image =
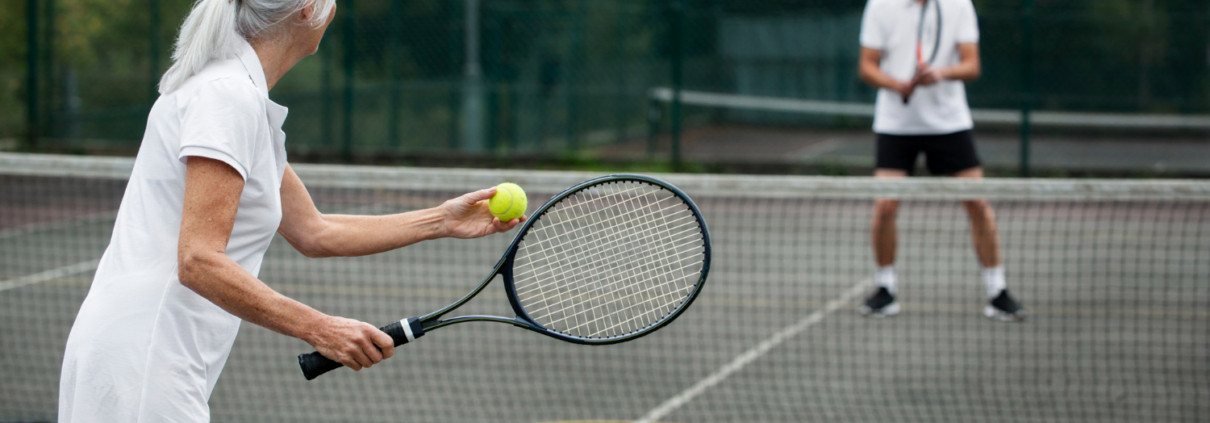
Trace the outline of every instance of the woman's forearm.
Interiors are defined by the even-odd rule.
[[[179,261],[178,275],[182,284],[228,312],[242,319],[282,334],[295,337],[311,343],[313,332],[327,316],[311,307],[289,298],[273,290],[241,267],[233,260],[221,252],[194,252],[182,255]]]
[[[352,256],[361,256],[384,252],[410,245],[421,241],[439,238],[445,235],[444,218],[438,209],[434,208],[391,215],[375,216],[341,215],[323,215],[320,227],[311,239],[311,243],[303,253],[313,257]]]

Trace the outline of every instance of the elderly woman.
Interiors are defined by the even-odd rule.
[[[393,356],[393,339],[367,323],[326,315],[276,292],[257,279],[263,256],[276,231],[307,257],[368,255],[439,237],[479,237],[509,230],[525,218],[503,223],[491,216],[486,205],[495,188],[482,190],[447,201],[437,208],[389,216],[349,216],[320,214],[303,184],[286,161],[282,126],[287,110],[268,99],[268,91],[299,60],[314,53],[335,12],[335,0],[198,0],[181,28],[173,63],[160,83],[161,96],[151,110],[146,131],[115,225],[113,235],[68,339],[61,376],[59,422],[208,422],[207,402],[232,347],[241,319],[308,342],[324,355],[358,371]]]

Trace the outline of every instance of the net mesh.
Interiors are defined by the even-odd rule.
[[[558,202],[538,219],[519,245],[514,267],[514,282],[521,307],[543,327],[583,339],[613,338],[639,332],[659,322],[679,308],[697,288],[706,258],[706,236],[699,221],[685,202],[665,188],[645,182],[628,180],[590,186]]]
[[[711,229],[713,256],[709,283],[692,308],[665,329],[631,343],[597,347],[568,344],[504,325],[481,323],[458,325],[404,347],[392,361],[359,373],[345,370],[305,383],[293,357],[312,348],[304,343],[245,323],[210,401],[212,421],[311,422],[329,421],[538,422],[597,420],[680,422],[919,421],[1201,421],[1210,411],[1210,212],[1210,183],[1174,181],[989,180],[980,183],[922,178],[903,181],[835,178],[666,175],[697,202]],[[65,339],[109,238],[130,160],[0,155],[0,388],[0,421],[55,421],[58,375]],[[379,256],[307,260],[279,239],[270,246],[260,276],[270,287],[325,312],[379,324],[441,308],[475,287],[512,238],[502,235],[475,240],[435,240]],[[526,188],[535,204],[595,174],[518,171],[394,169],[296,165],[322,211],[375,214],[432,207],[457,194],[511,180]],[[996,212],[1009,289],[1027,307],[1028,319],[1022,323],[997,323],[980,316],[987,299],[960,199],[987,198]],[[873,262],[869,244],[872,199],[889,196],[903,199],[898,218],[901,315],[888,319],[863,319],[854,308],[871,289]],[[509,306],[497,284],[459,310],[471,313],[510,315]]]

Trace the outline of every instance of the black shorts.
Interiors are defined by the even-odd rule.
[[[951,175],[957,172],[981,166],[975,149],[971,129],[958,132],[941,135],[916,135],[910,136],[882,134],[877,134],[876,168],[904,170],[910,175],[914,170],[917,158],[922,151],[925,155],[927,168],[932,175]]]

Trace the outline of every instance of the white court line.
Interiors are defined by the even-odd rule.
[[[0,291],[8,290],[44,282],[94,270],[98,267],[99,260],[90,260],[45,271],[38,273],[0,282]]]
[[[812,313],[798,322],[783,329],[754,347],[744,352],[712,374],[701,380],[688,389],[661,404],[633,423],[652,423],[672,412],[691,401],[698,396],[767,353],[771,350],[784,342],[823,320],[824,318],[848,304],[856,297],[872,282],[872,278],[868,278],[857,283],[839,297],[827,303],[824,307]]]
[[[0,281],[0,292],[40,283],[90,271],[96,270],[100,260],[89,260],[13,279]],[[33,227],[17,228],[12,231],[0,232],[0,237],[7,235],[11,236],[20,233],[32,232],[34,230],[45,229],[53,226],[37,226]],[[373,209],[379,204],[372,204],[342,211],[342,214],[353,214],[365,212]],[[108,213],[102,213],[88,218],[87,221],[111,218],[116,214]],[[71,222],[80,223],[84,221],[78,220]]]
[[[76,219],[72,219],[42,223],[38,223],[1,230],[0,231],[0,239],[4,239],[29,234],[38,231],[64,229],[84,224],[88,224],[103,221],[116,219],[117,211],[113,211],[99,212]]]

